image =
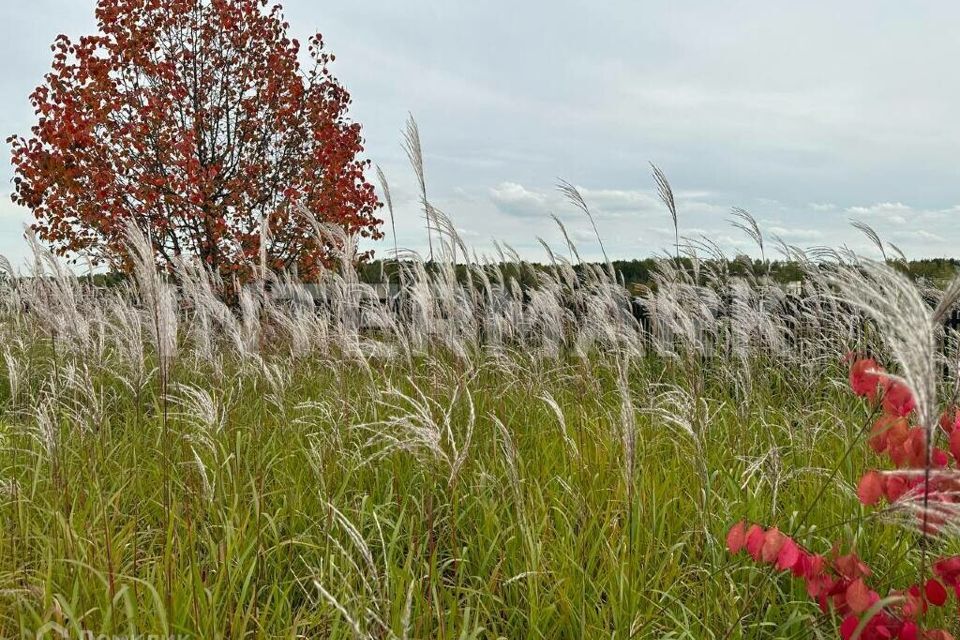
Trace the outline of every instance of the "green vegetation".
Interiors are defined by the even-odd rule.
[[[1,466],[6,488],[0,506],[3,531],[0,553],[0,633],[7,638],[54,620],[73,630],[110,634],[181,633],[194,637],[352,637],[350,625],[330,602],[337,599],[365,633],[387,637],[366,609],[398,637],[540,637],[725,637],[809,637],[812,624],[825,633],[831,628],[792,580],[729,558],[722,543],[728,524],[741,518],[801,527],[806,544],[826,549],[839,530],[874,567],[891,567],[893,584],[912,538],[891,527],[865,535],[850,484],[868,464],[860,451],[841,463],[838,482],[827,475],[861,431],[866,411],[833,384],[844,372],[830,366],[815,377],[758,360],[753,366],[770,373],[757,379],[747,404],[735,395],[721,359],[704,367],[701,422],[689,434],[640,408],[662,384],[688,384],[685,369],[652,356],[629,366],[631,408],[623,409],[615,364],[600,358],[543,363],[520,355],[510,360],[477,360],[471,367],[443,356],[406,365],[372,359],[370,368],[346,363],[338,356],[268,354],[256,369],[226,362],[218,372],[193,361],[174,368],[175,398],[202,393],[169,413],[174,446],[163,450],[162,404],[152,383],[138,402],[110,365],[52,353],[50,345],[28,354],[17,401],[4,388]],[[445,460],[424,449],[386,453],[374,430],[359,427],[404,414],[389,387],[421,403],[438,423],[449,410],[453,440],[438,443],[443,452],[459,444],[466,460],[455,477]],[[636,459],[633,477],[624,474],[623,410],[635,412]],[[34,403],[60,367],[57,406]],[[823,482],[830,485],[816,510],[801,518]],[[555,397],[563,423],[543,398]],[[49,443],[41,430],[46,420],[55,431]]]
[[[883,354],[885,335],[852,333],[848,308],[835,306],[830,273],[808,265],[807,315],[789,318],[769,280],[702,270],[699,283],[669,260],[661,262],[646,300],[654,320],[647,335],[623,312],[624,288],[590,265],[543,272],[538,293],[526,302],[506,271],[472,266],[473,290],[464,287],[450,262],[405,264],[405,304],[391,311],[353,274],[329,274],[328,301],[320,307],[273,299],[260,285],[241,291],[235,312],[226,308],[202,273],[183,268],[176,288],[155,272],[143,238],[131,232],[134,278],[105,291],[55,269],[3,283],[0,332],[4,364],[0,385],[0,636],[28,638],[59,628],[68,636],[169,634],[208,638],[784,638],[835,637],[837,619],[822,615],[796,580],[725,551],[724,535],[739,520],[778,526],[810,549],[826,552],[837,539],[877,570],[870,585],[881,592],[914,579],[929,543],[947,555],[953,542],[917,543],[918,537],[859,507],[852,483],[877,462],[863,442],[871,423],[870,409],[844,389],[843,354],[852,348]],[[720,282],[727,282],[735,314],[714,318]],[[877,272],[907,288],[914,286],[881,264]],[[376,332],[357,324],[364,314],[380,318]]]

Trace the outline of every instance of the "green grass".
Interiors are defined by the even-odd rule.
[[[378,458],[384,444],[356,425],[387,420],[394,412],[380,401],[389,385],[412,394],[412,381],[436,400],[435,418],[448,406],[466,365],[441,355],[409,364],[373,361],[370,371],[331,356],[264,356],[289,374],[289,380],[271,383],[259,368],[228,363],[220,380],[204,362],[179,361],[172,372],[173,382],[207,389],[226,413],[222,430],[205,429],[171,407],[166,438],[156,380],[143,392],[139,408],[116,363],[87,363],[101,411],[91,412],[77,385],[64,383],[51,410],[57,441],[51,453],[32,435],[41,382],[71,361],[83,364],[83,354],[35,353],[16,403],[0,384],[0,479],[8,486],[0,499],[0,636],[32,638],[51,621],[66,628],[72,638],[86,633],[133,637],[152,633],[208,638],[351,638],[358,631],[373,638],[835,638],[835,622],[806,597],[802,583],[727,554],[722,541],[730,524],[742,518],[793,531],[808,548],[826,552],[835,539],[854,547],[877,572],[877,591],[911,582],[916,572],[912,535],[872,519],[856,500],[853,483],[875,460],[859,439],[869,411],[835,383],[845,373],[832,365],[814,375],[763,361],[752,362],[750,389],[732,384],[723,358],[686,367],[650,356],[631,365],[628,376],[637,430],[636,466],[632,481],[624,471],[622,401],[614,363],[602,357],[546,363],[515,355],[508,367],[478,356],[467,384],[477,422],[463,468],[451,482],[449,465],[422,452],[396,451]],[[667,382],[691,391],[704,402],[695,435],[681,432],[645,409]],[[462,444],[470,417],[468,397],[461,392],[450,410],[454,441]],[[542,395],[551,393],[564,413],[570,445]],[[501,421],[515,447],[515,477],[505,440],[494,419]]]

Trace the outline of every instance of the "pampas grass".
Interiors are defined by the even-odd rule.
[[[958,513],[909,494],[883,514],[884,526],[864,528],[865,515],[850,509],[851,479],[875,461],[853,452],[868,415],[842,391],[842,355],[869,350],[916,392],[921,424],[932,434],[939,404],[959,387],[954,350],[950,367],[941,351],[943,319],[960,297],[960,280],[937,292],[918,287],[894,267],[843,251],[765,244],[761,225],[745,211],[735,209],[733,222],[765,252],[772,246],[805,269],[800,291],[787,295],[762,274],[732,275],[721,249],[708,239],[681,238],[673,191],[656,167],[655,183],[675,225],[676,252],[658,261],[654,289],[634,301],[610,265],[585,264],[568,235],[558,251],[543,242],[548,268],[534,268],[505,243],[491,256],[477,255],[459,237],[453,219],[427,202],[419,133],[411,120],[405,143],[417,176],[433,254],[427,259],[393,246],[400,292],[386,301],[356,271],[357,238],[302,212],[331,250],[335,262],[312,283],[262,267],[229,308],[218,295],[225,283],[186,259],[170,273],[157,271],[146,232],[127,229],[133,277],[116,289],[100,289],[72,274],[34,240],[34,267],[22,273],[0,260],[0,637],[31,636],[60,624],[76,634],[363,638],[582,637],[686,638],[749,637],[828,637],[834,632],[788,581],[760,579],[760,568],[730,566],[719,541],[731,521],[763,518],[817,546],[841,530],[891,585],[923,563],[915,531],[899,527],[926,510],[947,522],[936,545],[956,545]],[[568,183],[565,194],[594,223],[585,199]],[[650,316],[647,329],[634,318],[635,301]]]

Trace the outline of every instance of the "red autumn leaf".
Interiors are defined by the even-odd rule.
[[[960,556],[952,556],[939,559],[933,564],[934,571],[941,579],[945,584],[953,586],[960,586]]]
[[[774,563],[777,559],[781,549],[787,538],[778,528],[774,527],[765,532],[764,541],[761,551],[761,558],[763,562],[770,563]]]
[[[901,417],[907,416],[915,407],[915,401],[911,390],[906,384],[897,380],[888,379],[884,382],[883,407],[884,411],[889,414],[894,416]]]
[[[845,578],[852,580],[864,576],[869,576],[871,572],[868,566],[863,563],[855,553],[849,553],[849,554],[837,556],[833,561],[833,565],[839,574]]]
[[[850,640],[852,637],[859,624],[859,618],[855,615],[848,615],[842,622],[840,626],[840,635],[843,640]]]
[[[953,455],[954,459],[960,463],[960,428],[952,432],[950,436],[950,442],[949,446],[951,454]]]
[[[856,395],[873,399],[876,397],[877,388],[881,381],[883,370],[873,359],[860,359],[853,363],[851,367],[849,377],[851,387]]]
[[[931,460],[934,466],[941,468],[946,467],[949,463],[949,457],[947,453],[943,450],[939,448],[933,448]]]
[[[765,532],[759,525],[754,524],[747,530],[745,546],[748,553],[755,561],[759,561],[761,557],[761,553],[765,540]]]
[[[886,478],[885,487],[885,494],[888,502],[893,502],[897,500],[906,492],[909,487],[906,478],[896,475],[891,475]]]
[[[861,478],[857,492],[858,497],[862,504],[872,506],[878,502],[884,491],[884,477],[875,471],[870,471]]]
[[[731,553],[737,553],[742,550],[746,542],[746,527],[744,522],[740,521],[733,526],[728,533],[726,540],[727,549]]]
[[[801,552],[798,546],[791,538],[787,537],[784,541],[778,553],[776,564],[777,569],[784,571],[792,569],[801,559]]]
[[[939,425],[944,432],[950,434],[960,426],[960,408],[953,406],[944,411],[939,420]]]
[[[912,585],[903,596],[906,602],[903,603],[901,613],[906,618],[915,618],[923,613],[928,609],[926,600],[921,595],[921,591],[917,585]]]
[[[854,613],[862,613],[868,609],[871,605],[870,591],[861,577],[850,583],[845,592],[845,596],[846,602]]]
[[[902,626],[898,636],[899,640],[917,640],[918,637],[916,624],[911,621],[907,621]]]
[[[925,585],[925,595],[930,603],[936,606],[943,606],[947,598],[947,592],[943,585],[935,578],[930,578]]]

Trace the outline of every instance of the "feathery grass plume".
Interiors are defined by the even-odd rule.
[[[414,171],[419,186],[421,203],[424,213],[428,239],[429,255],[429,261],[434,262],[433,236],[432,229],[434,225],[433,218],[433,208],[427,199],[424,164],[421,142],[418,125],[412,114],[408,114],[408,117],[403,134],[402,146]]]
[[[694,278],[676,266],[672,261],[662,260],[657,264],[657,269],[652,275],[656,288],[645,295],[643,301],[651,321],[652,344],[661,355],[681,360],[708,355],[708,346],[716,340],[718,327],[718,311],[720,302],[717,292],[711,287],[697,284]]]
[[[612,264],[608,256],[603,243],[593,215],[590,209],[578,188],[569,182],[563,179],[559,179],[557,187],[560,192],[565,196],[567,200],[586,215],[592,227],[609,273],[613,278],[613,269]],[[566,236],[565,228],[560,227]]]
[[[399,250],[395,222],[394,208],[388,182],[384,173],[379,165],[376,165],[376,171],[386,205],[388,210],[394,244],[394,259],[399,260]],[[419,147],[419,142],[417,146]]]
[[[879,236],[873,228],[865,222],[857,220],[851,220],[851,225],[863,233],[867,238],[880,252],[884,262],[889,261],[882,241]]]
[[[22,367],[20,361],[11,351],[8,347],[4,347],[3,356],[6,367],[7,375],[7,380],[10,392],[10,402],[12,406],[17,407],[22,385],[22,378],[21,373]]]
[[[176,355],[177,343],[177,323],[176,304],[172,288],[159,275],[150,242],[134,221],[128,221],[126,228],[126,234],[128,251],[132,265],[132,271],[138,287],[137,291],[151,319],[152,335],[159,360],[164,371],[162,375],[167,375],[172,361]]]
[[[48,460],[55,464],[57,459],[59,439],[59,430],[56,412],[57,398],[51,393],[46,393],[33,409],[34,428],[31,433],[33,438],[42,445]]]
[[[636,411],[632,394],[629,384],[629,359],[623,358],[617,362],[616,379],[618,394],[620,399],[619,434],[621,440],[623,452],[623,474],[630,488],[631,502],[635,489],[637,466],[637,447],[638,431],[636,421]]]
[[[503,458],[511,488],[519,506],[522,494],[520,480],[520,463],[518,451],[514,440],[505,424],[495,415],[491,415],[490,418],[497,430],[499,436],[498,441]]]
[[[755,218],[745,209],[738,207],[734,207],[731,211],[733,218],[730,223],[737,228],[745,232],[759,247],[761,254],[761,260],[766,264],[763,235]]]
[[[396,451],[402,451],[439,462],[448,469],[448,484],[453,484],[466,461],[473,435],[476,419],[474,402],[468,387],[469,379],[462,379],[455,385],[453,394],[445,408],[411,377],[406,380],[413,390],[412,395],[391,387],[384,392],[378,404],[392,415],[376,422],[355,425],[356,429],[371,433],[365,447],[376,449],[370,461],[381,459]],[[462,393],[466,399],[468,414],[462,435],[454,434],[453,414]]]
[[[200,428],[203,434],[215,435],[223,429],[226,423],[227,416],[224,404],[229,404],[229,396],[232,392],[232,388],[226,389],[227,399],[223,404],[208,391],[198,386],[184,383],[176,383],[171,386],[170,404],[175,407],[179,407],[180,411],[176,416]]]
[[[61,348],[81,352],[88,349],[91,329],[88,316],[83,313],[80,289],[76,276],[68,269],[47,249],[41,245],[32,231],[28,231],[25,235],[34,258],[31,289],[23,294],[34,313],[35,318],[45,327],[51,339],[57,341]]]
[[[559,218],[555,214],[551,213],[551,218],[556,223],[562,234],[570,255],[570,259],[571,261],[575,260],[582,263],[583,262],[578,252],[575,244],[570,237],[565,226]]]
[[[107,406],[111,403],[104,388],[95,381],[89,365],[85,362],[77,364],[71,362],[62,369],[62,394],[60,402],[60,407],[64,414],[70,418],[69,422],[74,426],[88,433],[99,433],[104,427],[107,417]]]
[[[548,406],[556,417],[563,440],[567,447],[570,454],[571,459],[579,462],[580,456],[579,448],[568,432],[566,421],[563,411],[554,397],[549,391],[545,391],[539,398]]]
[[[395,585],[385,553],[387,546],[380,520],[374,511],[371,515],[377,535],[377,542],[384,554],[378,562],[372,546],[365,538],[360,528],[332,503],[325,501],[324,506],[336,528],[326,534],[335,551],[324,568],[343,595],[340,599],[325,588],[318,577],[311,582],[321,595],[347,621],[356,638],[408,638],[411,632],[413,587],[417,581],[412,578],[404,592],[404,603],[399,622],[399,629],[395,630],[391,624],[392,614],[392,604],[391,595]]]
[[[904,253],[897,245],[891,242],[888,242],[888,245],[893,251],[896,255],[897,258],[902,264],[907,265],[909,262]]]
[[[654,164],[650,163],[654,179],[656,183],[658,196],[667,208],[671,216],[675,232],[675,242],[676,258],[679,264],[680,254],[680,243],[677,208],[673,192],[666,176],[660,168]]]
[[[663,389],[653,396],[646,412],[657,420],[659,424],[670,429],[675,433],[685,435],[693,448],[692,460],[701,484],[701,517],[705,517],[708,511],[710,496],[708,492],[710,484],[709,471],[707,464],[707,439],[710,426],[716,423],[716,418],[723,409],[723,404],[712,407],[708,398],[697,395],[696,390],[690,391],[674,384],[659,384],[658,388]]]

